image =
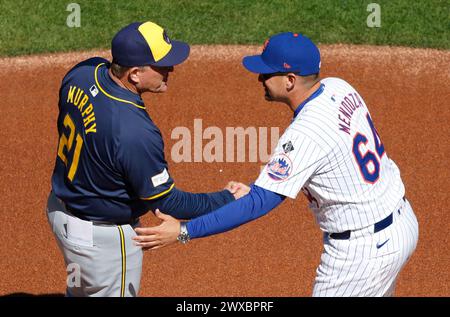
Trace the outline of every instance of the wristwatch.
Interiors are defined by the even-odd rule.
[[[177,238],[177,240],[183,244],[186,244],[190,239],[190,237],[187,228],[187,222],[180,222],[180,233]]]

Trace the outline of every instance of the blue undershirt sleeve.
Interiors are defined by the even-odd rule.
[[[188,219],[201,216],[202,215],[217,209],[235,200],[233,195],[227,190],[210,193],[191,193],[182,191],[174,187],[168,194],[156,200],[145,201],[146,208],[154,211],[158,209],[162,212],[178,219]]]
[[[193,219],[187,223],[187,228],[191,238],[199,238],[227,231],[267,214],[271,210],[280,205],[286,197],[278,194],[255,185],[251,185],[251,189],[249,194],[206,215]]]

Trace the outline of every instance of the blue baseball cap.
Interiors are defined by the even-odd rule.
[[[251,72],[261,74],[267,74],[279,72],[291,72],[303,76],[319,73],[320,69],[320,53],[318,48],[310,39],[303,35],[290,32],[285,32],[274,35],[265,41],[263,51],[261,55],[245,56],[242,62],[244,67]]]
[[[128,25],[120,30],[114,37],[112,41],[111,49],[114,63],[127,67],[151,65],[163,67],[168,66],[173,66],[181,63],[189,57],[190,48],[188,44],[183,42],[172,40],[168,37],[164,29],[155,23],[151,22],[136,22]]]

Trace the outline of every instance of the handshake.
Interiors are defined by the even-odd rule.
[[[162,213],[156,208],[155,215],[162,221],[160,225],[153,227],[138,227],[134,229],[137,235],[133,238],[135,245],[142,247],[143,250],[152,250],[160,248],[176,242],[181,229],[179,220],[172,217],[172,216]],[[234,181],[230,181],[225,187],[224,190],[228,190],[233,195],[236,200],[248,194],[250,190],[250,187],[242,183]]]
[[[249,193],[250,189],[250,187],[242,183],[234,181],[230,181],[225,187],[224,189],[230,191],[231,195],[232,193],[234,197],[236,199],[238,199],[244,196]]]

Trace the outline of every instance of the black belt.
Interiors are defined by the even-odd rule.
[[[382,220],[374,224],[374,233],[376,233],[383,230],[392,224],[393,220],[393,213],[392,213]],[[351,230],[348,230],[343,232],[337,233],[333,233],[329,234],[329,237],[333,239],[342,240],[346,240],[350,238],[351,234]],[[402,201],[406,202],[406,198],[404,196]],[[400,210],[397,211],[400,213]]]

